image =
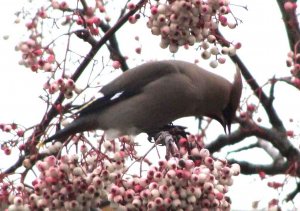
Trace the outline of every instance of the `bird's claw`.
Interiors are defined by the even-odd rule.
[[[171,156],[174,157],[179,157],[179,150],[177,146],[176,141],[170,133],[171,132],[165,131],[161,131],[163,132],[160,132],[157,139],[156,140],[156,144],[161,144],[166,146],[166,159],[168,160]]]

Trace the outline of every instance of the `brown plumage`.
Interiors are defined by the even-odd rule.
[[[206,116],[217,120],[224,128],[226,133],[226,127],[230,133],[230,126],[235,115],[236,110],[239,104],[242,88],[241,76],[239,70],[236,72],[233,83],[213,73],[207,71],[194,64],[182,61],[159,61],[155,62],[149,62],[128,70],[110,83],[103,87],[100,91],[104,96],[94,101],[86,106],[78,112],[78,118],[54,135],[50,137],[47,141],[64,138],[76,133],[96,129],[101,129],[107,132],[109,137],[117,137],[121,135],[133,135],[143,132],[150,133],[179,118],[189,116]]]

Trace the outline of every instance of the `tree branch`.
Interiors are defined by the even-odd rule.
[[[102,46],[109,40],[111,36],[125,24],[130,16],[131,16],[143,6],[148,0],[140,0],[136,5],[135,9],[131,10],[119,19],[114,26],[107,30],[103,37],[94,45],[93,45],[91,49],[84,59],[77,68],[71,78],[73,81],[77,81],[80,76],[88,65],[92,60]],[[62,104],[65,98],[61,92],[55,101],[55,103],[51,107],[47,114],[46,113],[41,122],[34,130],[31,136],[27,139],[28,145],[27,143],[27,148],[25,151],[25,156],[20,156],[18,160],[14,165],[15,167],[9,168],[3,172],[7,174],[13,173],[14,170],[21,166],[23,161],[27,156],[31,154],[32,150],[36,145],[39,141],[40,137],[44,134],[44,131],[48,126],[52,120],[58,113],[55,105]]]
[[[250,137],[254,135],[254,132],[249,129],[243,129],[241,126],[240,128],[228,135],[221,135],[215,140],[211,142],[207,145],[204,147],[206,148],[212,153],[220,151],[223,147],[235,144],[240,142],[244,140],[245,138]]]
[[[282,174],[283,172],[287,171],[288,167],[289,167],[286,161],[284,164],[275,164],[265,165],[255,164],[244,161],[242,161],[234,159],[228,159],[228,162],[231,163],[237,163],[240,165],[242,173],[247,175],[256,174],[261,171],[262,171],[267,174],[270,175]]]
[[[110,37],[109,42],[108,48],[111,54],[111,59],[119,61],[121,65],[121,69],[124,71],[128,70],[129,68],[126,62],[126,59],[122,55],[120,51],[118,43],[116,37],[115,33],[114,35]],[[111,29],[111,27],[107,24],[101,23],[100,26],[101,30],[106,33],[107,31]]]
[[[283,124],[276,112],[273,106],[272,102],[273,100],[268,97],[259,85],[248,69],[242,61],[237,54],[234,55],[229,58],[239,67],[244,78],[258,99],[259,99],[267,114],[270,122],[272,126],[281,131],[285,131],[284,125]],[[227,41],[227,40],[221,33],[219,30],[214,31],[219,38],[219,40],[223,45],[227,46],[231,43]]]
[[[293,200],[300,191],[300,182],[298,182],[296,187],[292,192],[287,195],[286,200],[287,201]]]
[[[293,10],[288,11],[284,9],[284,4],[288,1],[282,0],[277,0],[277,3],[282,15],[284,25],[285,25],[286,30],[289,42],[290,48],[292,50],[294,50],[294,47],[298,40],[300,40],[300,33],[299,24],[296,12],[296,8]],[[297,53],[298,51],[299,53],[300,49],[297,49]]]
[[[289,141],[285,132],[280,131],[275,128],[269,129],[258,125],[250,119],[237,119],[241,126],[235,131],[229,135],[225,136],[224,135],[220,136],[214,141],[207,145],[206,147],[211,153],[219,151],[222,148],[226,146],[235,144],[243,140],[248,137],[255,136],[269,142],[279,151],[281,155],[287,159],[286,166],[294,166],[292,165],[300,166],[300,151]],[[297,174],[295,175],[300,176],[300,168],[296,168],[292,174]],[[278,163],[283,163],[281,162],[275,162]]]
[[[264,92],[261,88],[248,69],[237,55],[235,55],[230,57],[232,61],[238,65],[240,69],[243,76],[250,87],[253,91],[254,93],[260,101],[266,112],[268,116],[270,122],[272,126],[278,130],[283,131],[285,131],[284,125],[278,115],[273,106],[272,101]]]

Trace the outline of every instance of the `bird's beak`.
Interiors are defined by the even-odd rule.
[[[212,118],[218,121],[222,126],[224,130],[225,134],[230,134],[231,132],[231,122],[229,122],[225,119],[223,115],[215,115],[217,116],[212,116]]]
[[[222,117],[222,122],[220,122],[224,129],[226,135],[230,135],[231,133],[231,122],[228,122],[222,115],[223,119]]]
[[[225,134],[228,134],[229,133],[230,135],[230,127],[227,123],[223,117],[220,122],[219,120],[220,123],[223,127]],[[228,130],[228,133],[227,132]]]
[[[227,125],[228,135],[232,134],[231,133],[231,124],[232,123],[228,122],[225,124]],[[225,132],[227,135],[226,131]]]

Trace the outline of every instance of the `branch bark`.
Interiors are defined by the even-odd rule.
[[[290,11],[285,10],[284,5],[287,1],[283,0],[277,0],[277,3],[282,15],[283,22],[285,26],[289,42],[290,48],[292,51],[294,48],[294,47],[296,44],[300,39],[300,32],[298,18],[296,12],[296,7],[294,10],[290,10]],[[300,49],[297,49],[297,53],[298,51],[299,53]]]
[[[269,121],[273,128],[265,128],[254,123],[250,118],[245,121],[240,119],[240,128],[228,136],[220,136],[206,147],[213,152],[221,150],[222,147],[240,142],[247,137],[254,136],[268,141],[279,151],[282,156],[286,158],[286,162],[283,164],[284,168],[278,167],[276,162],[268,166],[263,166],[251,164],[239,161],[238,163],[244,166],[245,173],[257,173],[257,169],[262,168],[267,171],[273,168],[278,170],[277,173],[283,173],[283,170],[295,165],[299,167],[300,161],[300,153],[298,149],[292,145],[286,134],[286,130],[272,103],[273,101],[273,96],[267,96],[238,55],[235,55],[230,57],[232,61],[238,65],[245,80],[259,100],[268,116]],[[292,50],[300,38],[300,32],[297,17],[295,10],[287,12],[284,8],[284,3],[287,1],[279,0],[277,2],[283,15],[284,24],[285,24],[289,40],[290,46]],[[229,44],[219,31],[216,32],[224,42],[225,46]],[[288,173],[300,176],[300,172],[299,168],[295,168],[294,171]],[[294,49],[298,52],[299,49]]]
[[[58,113],[58,112],[55,106],[56,105],[62,104],[65,98],[63,94],[59,94],[59,95],[55,101],[54,105],[52,105],[47,114],[45,114],[40,123],[33,131],[31,136],[28,138],[27,143],[27,148],[25,151],[25,155],[19,157],[15,164],[9,168],[2,173],[8,174],[12,173],[18,168],[22,165],[23,161],[26,157],[32,153],[32,149],[34,149],[39,142],[40,138],[44,133],[43,131],[47,128],[52,120]],[[84,59],[77,68],[71,78],[73,81],[77,81],[85,69],[92,60],[97,53],[101,48],[115,33],[117,31],[127,22],[128,18],[137,12],[148,0],[140,0],[136,5],[135,9],[131,10],[123,16],[117,21],[115,25],[108,29],[102,38],[94,45],[93,45],[91,49]]]
[[[280,131],[284,132],[286,131],[282,122],[274,108],[272,103],[272,99],[269,98],[262,89],[260,85],[257,82],[248,69],[239,57],[238,55],[235,55],[230,57],[232,61],[238,65],[244,78],[254,93],[261,103],[265,110],[268,116],[269,120],[269,121],[273,127]]]
[[[237,163],[240,165],[242,173],[247,175],[256,174],[259,172],[263,172],[269,175],[273,175],[282,174],[282,173],[287,171],[289,166],[288,165],[287,163],[282,164],[278,164],[274,165],[274,164],[267,165],[255,164],[244,161],[240,161],[235,159],[229,159],[228,162],[233,163]]]

